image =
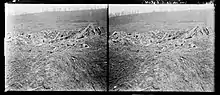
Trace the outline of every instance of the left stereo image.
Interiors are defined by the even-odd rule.
[[[107,27],[107,4],[103,5],[92,4],[88,5],[79,5],[67,4],[63,5],[47,4],[48,5],[40,4],[5,4],[5,35],[4,44],[5,66],[5,91],[107,91]]]

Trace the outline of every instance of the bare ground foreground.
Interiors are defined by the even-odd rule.
[[[136,14],[112,17],[109,20],[109,31],[110,37],[109,44],[109,58],[110,62],[109,77],[109,87],[111,91],[193,91],[210,92],[214,91],[214,22],[214,10],[208,9],[202,10],[181,11],[171,12],[157,12]]]
[[[9,16],[7,20],[7,28],[5,42],[6,66],[5,87],[5,91],[105,91],[107,86],[106,83],[106,71],[107,69],[106,64],[107,60],[106,55],[106,46],[107,42],[106,38],[107,22],[106,23],[107,15],[107,9],[98,9],[96,10],[66,11],[56,12],[47,12],[37,13]]]

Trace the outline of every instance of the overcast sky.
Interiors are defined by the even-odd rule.
[[[66,8],[66,9],[75,10],[82,10],[94,8],[105,8],[107,7],[106,3],[104,6],[104,4],[100,5],[101,4],[97,5],[99,4],[94,5],[96,4],[74,4],[76,5],[72,4],[5,4],[5,10],[7,14],[16,14],[29,13],[42,12],[42,10],[51,10],[52,12],[53,8],[61,8],[62,10]]]
[[[128,12],[129,12],[137,10],[141,13],[143,13],[155,11],[169,11],[167,10],[172,11],[184,10],[195,9],[201,9],[214,8],[214,5],[212,4],[199,4],[201,5],[193,4],[174,4],[176,5],[172,4],[163,4],[159,5],[155,4],[148,4],[150,5],[143,4],[139,5],[135,4],[131,5],[127,5],[123,4],[124,5],[113,4],[115,5],[111,4],[109,6],[109,12],[114,14],[115,13],[119,13],[123,11]]]

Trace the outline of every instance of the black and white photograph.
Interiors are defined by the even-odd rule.
[[[214,27],[214,4],[205,4],[199,5],[194,4],[188,5],[175,4],[147,5],[118,5],[110,4],[109,7],[109,91],[141,91],[152,92],[156,91],[187,92],[214,92],[214,40],[215,36]]]
[[[107,91],[107,81],[107,44],[107,4],[103,5],[82,5],[84,4],[76,5],[72,4],[68,5],[48,4],[47,5],[41,4],[6,4],[5,23],[6,27],[5,36],[5,73],[5,92],[8,91]]]
[[[195,4],[188,4],[187,0],[141,0],[146,4],[27,4],[5,3],[5,22],[4,53],[5,61],[4,68],[5,92],[14,91],[57,91],[80,92],[135,92],[145,92],[151,95],[155,92],[215,92],[215,7],[214,0],[210,0],[210,2]],[[14,0],[17,1],[26,1],[24,0]],[[99,1],[106,1],[104,0],[96,0]]]

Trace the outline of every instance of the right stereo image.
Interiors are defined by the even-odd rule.
[[[116,5],[110,4],[108,9],[109,11],[109,52],[109,91],[165,91],[210,92],[214,92],[214,73],[215,69],[214,54],[215,49],[214,46],[215,35],[214,24],[214,4],[189,5],[185,4],[181,4],[143,5]]]

